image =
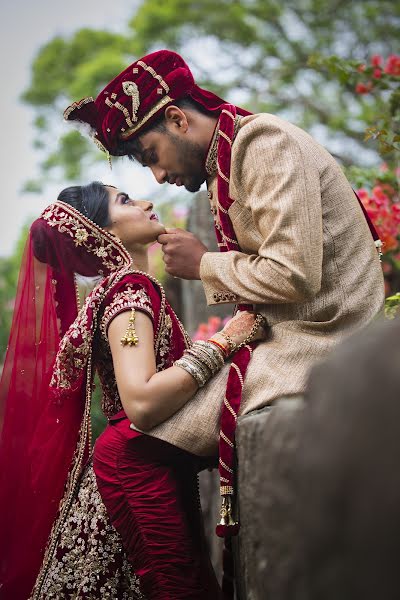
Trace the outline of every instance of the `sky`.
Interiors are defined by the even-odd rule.
[[[25,181],[37,177],[39,156],[32,147],[34,132],[32,125],[34,114],[31,108],[21,102],[18,98],[30,83],[30,68],[33,60],[40,47],[58,34],[67,35],[82,27],[105,28],[109,30],[124,30],[138,3],[131,0],[114,0],[110,3],[103,0],[70,0],[62,2],[58,0],[11,0],[2,11],[0,23],[0,49],[2,60],[0,66],[1,93],[0,98],[0,125],[2,133],[2,142],[0,146],[1,191],[2,201],[0,205],[0,257],[11,254],[24,224],[36,218],[45,206],[54,201],[59,191],[69,183],[46,187],[43,194],[26,194],[21,191]],[[164,197],[169,193],[155,183],[149,170],[128,162],[115,165],[111,173],[105,161],[103,166],[100,162],[87,175],[88,182],[94,179],[116,185],[140,198]]]

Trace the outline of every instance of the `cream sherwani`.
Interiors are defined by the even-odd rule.
[[[249,366],[244,386],[241,415],[260,408],[280,397],[303,394],[310,368],[327,354],[334,345],[355,330],[365,326],[382,310],[384,299],[383,276],[376,249],[364,216],[350,185],[333,157],[307,133],[279,117],[269,114],[258,114],[237,119],[237,131],[232,147],[230,195],[233,200],[229,213],[241,250],[222,253],[207,253],[202,257],[200,274],[208,304],[229,303],[251,303],[265,316],[270,327],[269,338],[257,347]],[[188,449],[194,449],[196,438],[209,429],[217,436],[219,411],[223,399],[221,377],[207,385],[179,413],[155,430],[155,434]],[[218,201],[216,152],[217,130],[207,160],[209,198],[214,214]],[[198,426],[188,443],[182,443],[176,433],[171,435],[171,429],[183,419],[187,427],[197,421]]]
[[[242,414],[261,407],[275,398],[303,392],[310,367],[327,354],[331,347],[354,330],[364,326],[381,311],[384,299],[383,276],[374,242],[357,200],[341,169],[331,155],[304,131],[278,117],[268,114],[259,114],[240,119],[238,131],[232,147],[230,195],[234,201],[229,213],[242,252],[207,253],[201,261],[201,277],[209,306],[224,301],[256,304],[256,310],[265,316],[271,329],[269,339],[258,347],[249,366],[244,391]],[[218,204],[216,167],[214,163],[214,171],[207,180],[212,208]],[[213,170],[212,160],[209,156],[208,169]]]

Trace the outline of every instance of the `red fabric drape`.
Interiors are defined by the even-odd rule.
[[[130,257],[124,248],[113,238],[71,207],[61,202],[55,202],[32,225],[22,261],[10,337],[0,387],[0,409],[1,421],[0,446],[0,600],[25,600],[30,594],[44,556],[45,547],[63,495],[66,482],[72,482],[71,469],[84,461],[87,450],[87,430],[83,430],[86,393],[84,377],[73,383],[67,391],[50,385],[61,339],[77,315],[74,272],[84,275],[104,275],[130,264]],[[68,361],[57,364],[65,380],[69,378]],[[82,443],[79,457],[75,454],[79,439]],[[70,332],[70,345],[73,346],[74,334]],[[91,326],[89,310],[87,325],[89,331]]]
[[[79,404],[69,403],[58,405],[53,403],[48,392],[50,378],[62,331],[61,324],[65,327],[67,321],[73,319],[77,312],[73,283],[63,286],[64,292],[63,302],[57,301],[57,288],[61,280],[69,280],[65,272],[56,271],[50,266],[37,260],[34,251],[34,240],[30,234],[22,262],[11,332],[0,388],[0,403],[2,414],[2,426],[0,442],[0,599],[26,600],[30,592],[40,565],[49,532],[57,511],[68,469],[63,456],[71,457],[75,446],[81,417]]]

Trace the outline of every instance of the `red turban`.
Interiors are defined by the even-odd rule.
[[[99,94],[96,99],[88,97],[74,103],[65,110],[64,115],[65,120],[75,120],[88,124],[91,128],[94,141],[104,151],[114,154],[119,140],[126,140],[139,133],[155,119],[159,116],[165,107],[182,98],[187,96],[208,110],[220,112],[226,102],[211,92],[198,87],[188,66],[180,55],[168,50],[161,50],[148,55],[135,62],[114,78]],[[238,114],[249,114],[245,110],[237,108]]]

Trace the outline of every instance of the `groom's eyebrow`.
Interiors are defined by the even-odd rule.
[[[134,150],[130,156],[135,160],[141,163],[143,163],[143,156],[145,151],[141,142],[138,140],[135,145],[135,149]]]

